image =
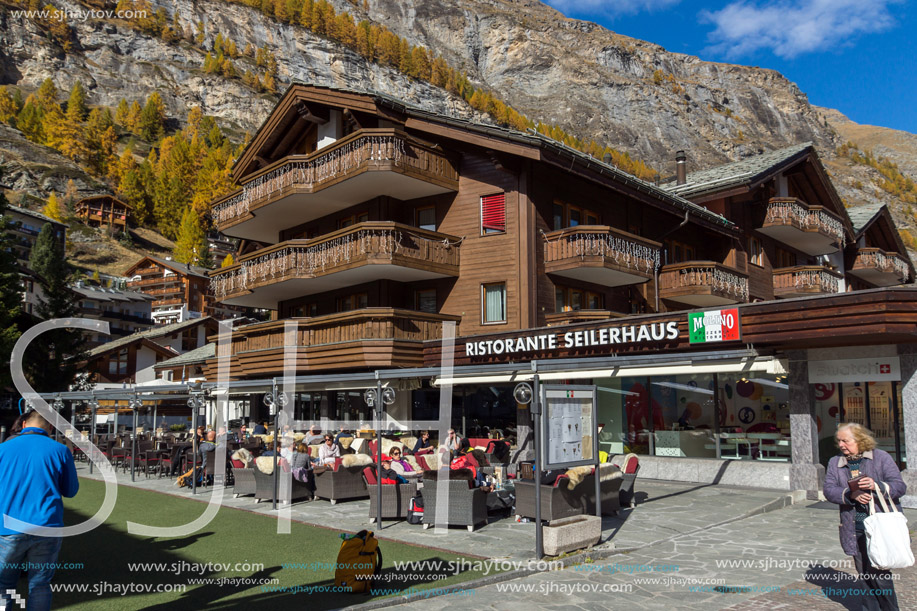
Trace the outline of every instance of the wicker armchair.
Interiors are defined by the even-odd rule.
[[[274,499],[274,476],[263,473],[258,468],[251,469],[254,476],[256,487],[254,493],[254,497],[257,501]],[[305,483],[299,481],[294,478],[291,481],[292,485],[291,494],[291,501],[313,498],[313,493],[310,487]],[[278,481],[278,495],[280,495],[280,485]],[[245,471],[249,469],[241,469],[238,471]],[[286,476],[285,471],[280,474]]]
[[[257,487],[254,472],[257,470],[253,468],[235,468],[233,472],[234,474],[234,480],[233,493],[236,498],[243,495],[255,495]]]
[[[448,525],[458,525],[465,526],[472,532],[477,524],[487,524],[487,513],[486,494],[481,488],[469,488],[468,481],[451,479],[446,483],[448,487],[448,510],[446,521]],[[423,528],[426,529],[437,522],[436,510],[439,482],[433,477],[426,475],[435,472],[427,471],[424,477],[424,486],[421,490],[424,502],[424,509]]]
[[[382,519],[406,519],[411,500],[417,494],[417,482],[412,482],[405,484],[382,484]],[[371,522],[376,521],[377,509],[377,487],[374,469],[366,466],[363,470],[364,481],[370,498],[369,515]]]
[[[559,477],[556,484],[541,485],[541,519],[550,521],[573,516],[595,513],[595,475],[590,473],[572,490],[568,490],[568,479],[564,476]],[[604,515],[616,514],[620,508],[619,491],[624,477],[618,469],[612,479],[607,479],[601,483],[601,508]],[[533,480],[516,480],[515,486],[516,500],[516,515],[531,518],[535,518],[535,489]]]
[[[343,467],[338,464],[335,469],[328,469],[324,471],[316,471],[314,476],[315,482],[315,497],[327,499],[333,504],[340,500],[359,499],[368,498],[369,494],[366,488],[362,472],[363,466]]]

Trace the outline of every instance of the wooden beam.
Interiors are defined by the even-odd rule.
[[[299,117],[305,121],[317,124],[322,125],[328,122],[330,118],[330,113],[327,106],[317,106],[315,111],[304,100],[299,100],[295,105],[295,109]]]

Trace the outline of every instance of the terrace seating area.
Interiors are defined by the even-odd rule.
[[[191,433],[164,434],[138,433],[135,440],[128,434],[94,436],[93,441],[121,474],[131,473],[136,482],[165,477],[189,482],[195,464],[198,468],[197,488],[223,484],[238,502],[274,502],[276,485],[278,503],[316,502],[347,506],[345,512],[361,511],[372,524],[380,517],[385,521],[405,521],[413,511],[422,512],[421,525],[425,529],[438,521],[452,527],[464,527],[471,532],[503,519],[526,521],[535,517],[531,465],[510,463],[512,444],[507,439],[469,438],[468,449],[462,453],[461,468],[450,462],[453,457],[435,444],[412,454],[417,438],[409,435],[382,437],[382,460],[391,461],[391,453],[402,459],[391,469],[401,476],[396,484],[386,474],[381,487],[381,515],[379,511],[376,465],[378,447],[373,431],[357,432],[338,438],[340,457],[325,466],[317,462],[320,444],[309,445],[310,467],[291,470],[289,448],[305,441],[306,434],[292,431],[281,437],[281,453],[275,458],[270,451],[274,446],[274,433],[241,438],[238,430],[229,430],[217,444],[227,447],[225,473],[216,473],[214,453],[194,453],[196,446]],[[579,467],[581,476],[575,486],[569,485],[577,476],[571,471],[542,484],[542,519],[547,522],[595,512],[595,469]],[[601,466],[602,514],[615,516],[621,507],[633,507],[633,491],[637,468],[635,455],[607,457],[608,463]],[[69,439],[64,440],[79,461],[86,461],[84,453]],[[288,483],[281,484],[272,474],[275,464]],[[438,495],[449,494],[447,506],[441,503]],[[444,486],[437,484],[445,476],[449,477]]]

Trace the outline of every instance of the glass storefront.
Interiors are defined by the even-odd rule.
[[[594,380],[598,390],[599,450],[608,454],[633,453],[658,456],[788,461],[790,457],[788,387],[782,377],[756,373],[754,377],[704,374],[698,375],[657,376],[642,378],[611,378]]]
[[[824,383],[814,384],[817,423],[819,434],[819,451],[821,463],[826,465],[829,459],[838,453],[834,438],[838,425],[848,422],[861,424],[872,431],[880,449],[885,450],[899,463],[907,463],[904,440],[904,420],[902,410],[902,391],[900,382],[855,382],[851,383]],[[895,431],[897,423],[897,437]]]

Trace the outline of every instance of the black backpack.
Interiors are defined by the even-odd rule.
[[[423,515],[424,511],[423,498],[419,493],[410,500],[409,508],[407,514],[407,522],[410,524],[418,524],[422,523]]]

